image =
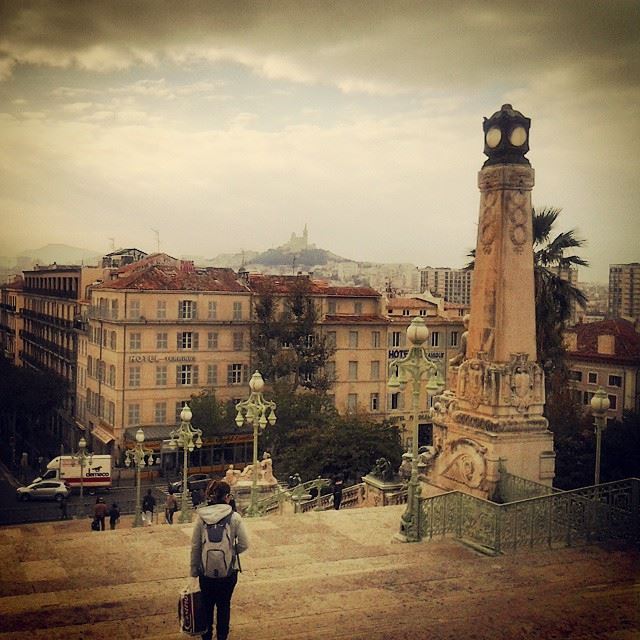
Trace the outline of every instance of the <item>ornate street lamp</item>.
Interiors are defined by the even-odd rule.
[[[602,431],[606,426],[606,419],[607,413],[610,407],[610,401],[605,390],[599,387],[591,399],[590,403],[595,424],[596,442],[595,468],[594,477],[594,484],[599,484],[600,482],[601,442],[601,437]]]
[[[181,510],[179,518],[179,523],[191,522],[192,510],[189,504],[188,489],[188,453],[202,446],[202,430],[191,427],[192,411],[186,402],[180,414],[181,425],[170,433],[170,441],[169,446],[173,448],[182,447],[184,452],[183,467],[183,485]]]
[[[258,452],[258,437],[259,429],[265,429],[268,423],[272,425],[276,424],[275,403],[264,399],[262,392],[264,385],[264,380],[259,372],[255,371],[250,380],[249,385],[251,392],[248,399],[237,403],[236,407],[237,413],[235,421],[238,428],[242,427],[245,422],[253,426],[253,455],[252,482],[250,504],[244,515],[251,517],[260,515],[259,509],[257,505]]]
[[[412,468],[408,488],[407,507],[401,518],[400,538],[407,542],[416,542],[420,540],[419,526],[420,510],[419,498],[421,491],[418,475],[418,447],[419,425],[418,414],[421,383],[424,377],[428,379],[426,390],[431,395],[441,390],[444,385],[437,366],[427,355],[424,344],[428,337],[429,331],[421,317],[415,317],[407,329],[407,339],[411,346],[407,355],[401,358],[396,358],[389,363],[389,375],[388,388],[393,393],[402,389],[411,382],[412,396],[413,428],[412,455]]]
[[[145,448],[143,445],[145,438],[143,429],[139,428],[136,433],[136,443],[133,449],[126,450],[125,455],[125,464],[128,468],[133,462],[136,468],[136,494],[135,515],[133,523],[133,527],[137,527],[142,526],[141,505],[140,500],[141,486],[140,469],[147,464],[151,466],[154,461],[152,449]],[[145,463],[145,456],[148,456],[148,461]]]
[[[80,466],[80,492],[81,512],[84,513],[83,491],[84,477],[84,467],[92,465],[93,453],[87,453],[87,444],[85,438],[81,437],[78,443],[78,451],[74,454],[72,456],[74,463],[78,463]]]

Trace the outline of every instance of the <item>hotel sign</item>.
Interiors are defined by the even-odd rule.
[[[138,355],[129,355],[129,362],[134,362],[138,363],[147,362],[195,362],[195,356],[181,355],[176,356],[172,355],[140,354]]]
[[[409,351],[405,349],[394,349],[388,351],[388,359],[390,360],[407,357]],[[427,356],[432,360],[436,361],[440,361],[444,360],[445,356],[445,351],[433,351],[431,352],[427,352]]]

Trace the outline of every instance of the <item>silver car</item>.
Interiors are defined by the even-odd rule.
[[[17,498],[24,501],[32,499],[37,500],[55,500],[60,501],[70,495],[70,491],[68,486],[64,481],[52,480],[38,480],[27,486],[17,488]]]

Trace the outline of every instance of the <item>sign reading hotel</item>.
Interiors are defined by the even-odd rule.
[[[139,363],[144,362],[191,362],[195,361],[195,357],[188,355],[167,355],[165,356],[153,354],[142,354],[138,355],[129,355],[129,362],[135,362]]]
[[[407,357],[409,351],[405,349],[394,349],[388,351],[388,359],[390,360]],[[427,354],[430,359],[435,361],[444,360],[445,352],[441,351],[428,352]]]

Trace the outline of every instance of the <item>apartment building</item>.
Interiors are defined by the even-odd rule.
[[[389,321],[387,343],[387,370],[392,360],[404,357],[408,354],[406,331],[412,319],[417,316],[422,317],[429,331],[426,347],[428,357],[436,364],[442,382],[447,386],[449,369],[448,360],[458,353],[460,341],[464,329],[463,320],[459,316],[443,313],[441,300],[435,300],[422,296],[401,298],[392,298],[386,301],[386,313]],[[403,444],[407,447],[412,446],[413,434],[411,428],[414,418],[412,407],[412,390],[407,386],[404,390],[388,395],[387,404],[389,418],[397,425],[401,432]],[[419,439],[419,446],[431,444],[432,436],[432,425],[428,414],[434,398],[427,393],[426,381],[421,385],[418,403]]]
[[[19,366],[19,355],[22,351],[22,319],[20,314],[24,304],[24,281],[21,276],[8,283],[0,286],[0,351],[5,358],[14,365]]]
[[[376,417],[381,417],[386,413],[385,396],[386,381],[385,358],[386,328],[388,323],[381,310],[381,294],[372,288],[335,286],[303,276],[277,276],[258,274],[248,274],[248,283],[256,298],[269,292],[276,296],[281,304],[299,288],[299,278],[305,278],[305,292],[316,305],[319,320],[317,330],[335,350],[327,364],[326,372],[333,385],[329,393],[338,411],[342,413],[361,411],[369,413]]]
[[[424,292],[428,291],[437,296],[443,297],[446,302],[449,302],[469,306],[471,301],[471,283],[473,274],[473,270],[447,268],[443,267],[437,268],[425,267],[419,269],[420,279],[420,291]]]
[[[142,261],[118,271],[115,278],[93,288],[85,333],[80,336],[78,345],[77,410],[78,420],[93,436],[93,450],[117,453],[140,426],[144,426],[148,441],[162,442],[176,426],[183,403],[204,388],[214,388],[219,399],[241,399],[247,394],[250,359],[250,318],[251,292],[232,270],[217,268],[195,269],[191,263],[142,264]]]
[[[590,401],[597,389],[601,387],[607,392],[610,402],[608,418],[620,420],[625,410],[640,412],[640,335],[636,332],[633,324],[623,319],[616,319],[577,325],[565,333],[570,382],[576,398],[589,411]]]
[[[624,318],[636,322],[640,322],[640,263],[631,263],[627,264],[616,264],[610,265],[609,272],[609,289],[608,312],[609,316],[613,318]]]

